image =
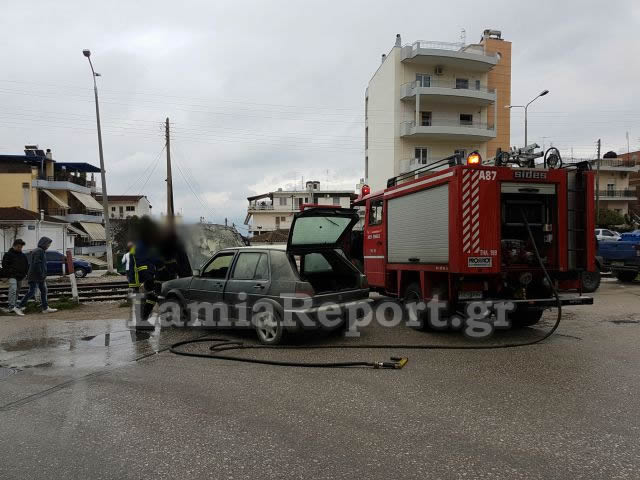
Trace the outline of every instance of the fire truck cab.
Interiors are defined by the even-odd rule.
[[[469,301],[497,302],[514,301],[518,315],[512,316],[523,325],[531,325],[539,320],[544,308],[556,305],[556,299],[540,265],[542,261],[565,305],[592,304],[592,298],[582,295],[581,272],[595,272],[596,241],[594,231],[594,176],[587,163],[564,168],[537,167],[533,161],[526,164],[529,168],[502,164],[484,165],[474,152],[475,158],[464,159],[456,156],[445,159],[438,165],[429,166],[389,179],[386,190],[370,193],[365,190],[354,205],[366,208],[363,235],[363,269],[372,289],[407,301],[427,301],[435,296],[448,301],[451,311],[461,310]],[[531,236],[538,248],[540,259],[535,255]]]

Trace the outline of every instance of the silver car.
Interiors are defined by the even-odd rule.
[[[167,281],[162,286],[161,301],[179,305],[184,322],[198,320],[206,326],[234,328],[245,327],[255,328],[260,341],[265,344],[279,344],[287,331],[318,328],[337,329],[344,325],[347,316],[353,313],[357,315],[363,312],[364,303],[369,303],[369,290],[366,278],[348,259],[343,249],[358,218],[357,210],[319,207],[295,213],[286,246],[264,246],[229,248],[218,252],[190,277]]]

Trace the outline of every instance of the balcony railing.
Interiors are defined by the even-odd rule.
[[[636,191],[631,189],[616,190],[612,190],[606,189],[608,190],[600,190],[599,193],[600,197],[628,198],[635,198],[637,195]]]
[[[468,128],[479,129],[494,130],[494,125],[489,124],[487,123],[474,121],[470,122],[457,121],[437,120],[433,121],[433,120],[424,124],[419,124],[418,127],[464,127]],[[413,121],[406,121],[401,123],[402,129],[408,130],[416,127],[416,123],[414,119]]]
[[[419,40],[410,45],[414,50],[419,49],[435,49],[457,51],[462,51],[465,45],[464,43],[452,42],[430,41],[423,40]]]
[[[256,204],[252,205],[249,205],[249,210],[255,211],[259,211],[274,210],[274,206],[271,204]]]
[[[401,87],[403,92],[417,88],[444,88],[458,90],[465,90],[482,92],[487,93],[495,93],[495,88],[489,88],[485,85],[476,86],[474,83],[470,83],[465,87],[458,84],[454,81],[437,80],[432,78],[430,82],[426,82],[414,81],[405,83]]]
[[[89,188],[96,188],[96,182],[80,177],[60,172],[53,176],[38,175],[38,179],[45,180],[50,182],[57,181],[64,181],[73,183],[77,185]]]
[[[103,216],[103,211],[98,211],[83,209],[76,209],[52,208],[49,209],[45,209],[44,212],[46,215],[64,217],[70,215],[87,215],[97,217]]]

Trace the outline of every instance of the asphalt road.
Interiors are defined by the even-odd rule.
[[[543,344],[516,349],[481,351],[445,350],[380,350],[259,352],[263,358],[306,360],[384,360],[393,355],[409,356],[409,364],[402,370],[284,368],[175,356],[164,349],[174,341],[203,335],[201,331],[170,331],[136,335],[125,329],[125,311],[113,305],[89,306],[48,316],[0,317],[0,365],[19,370],[0,379],[0,479],[101,478],[280,478],[551,478],[638,479],[640,461],[640,284],[623,286],[615,281],[604,281],[593,306],[566,308],[559,332]],[[401,326],[389,329],[374,324],[358,339],[302,338],[301,343],[359,342],[469,344],[473,342],[456,333],[421,333]],[[502,343],[535,337],[554,322],[555,312],[548,312],[539,327],[498,333],[491,341]],[[249,332],[240,338],[254,340]]]

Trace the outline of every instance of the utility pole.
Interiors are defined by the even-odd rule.
[[[600,182],[600,167],[601,159],[600,161],[601,147],[601,139],[598,139],[597,144],[597,163],[596,186],[596,227],[599,223],[600,209],[600,190],[599,186]]]
[[[165,123],[165,138],[166,144],[167,166],[166,165],[167,177],[166,181],[167,183],[167,215],[168,225],[173,228],[174,224],[174,204],[173,200],[172,177],[171,164],[170,131],[170,124],[168,116]]]
[[[90,50],[85,49],[82,54],[88,59],[92,73],[93,80],[98,139],[99,155],[101,173],[102,199],[106,245],[107,269],[108,273],[114,273],[112,245],[112,238],[109,218],[108,199],[106,179],[106,172],[104,162],[99,105],[96,78],[101,75],[95,71],[92,64],[90,56],[91,54]]]

